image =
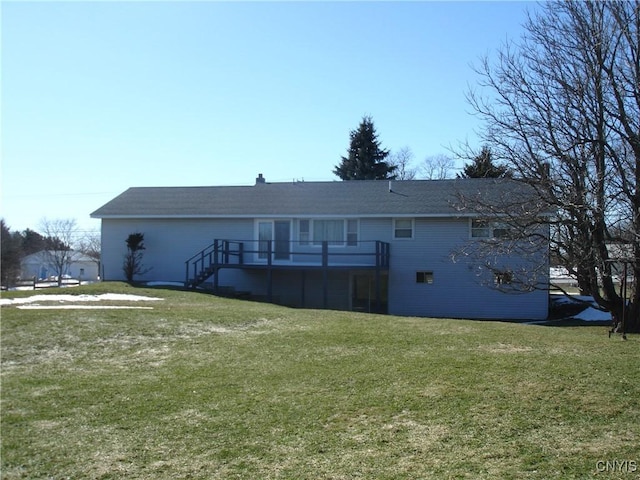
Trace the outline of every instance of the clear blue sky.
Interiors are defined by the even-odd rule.
[[[2,201],[0,214],[12,230],[37,229],[41,219],[74,218],[82,230],[99,229],[99,221],[88,218],[91,212],[131,186],[249,185],[262,172],[268,181],[337,180],[331,171],[347,151],[350,130],[355,129],[364,115],[372,115],[382,146],[393,151],[409,146],[417,163],[429,156],[449,153],[448,148],[462,141],[478,142],[474,133],[480,125],[465,100],[465,91],[478,80],[470,65],[499,48],[507,38],[518,38],[527,11],[536,5],[525,2],[162,2],[6,2],[1,3],[2,51]]]

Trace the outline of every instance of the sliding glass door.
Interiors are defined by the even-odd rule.
[[[274,224],[275,231],[274,232],[274,260],[290,260],[290,233],[291,227],[289,221],[275,221]]]
[[[273,260],[289,260],[291,251],[291,222],[287,220],[269,220],[258,222],[258,258],[261,260],[267,260],[269,252],[269,242],[271,242],[271,249],[273,256]]]

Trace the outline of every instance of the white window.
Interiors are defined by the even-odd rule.
[[[413,228],[414,224],[413,219],[394,219],[394,239],[413,239]]]
[[[489,221],[479,220],[475,220],[475,219],[471,221],[471,238],[491,238],[491,230]]]
[[[351,220],[347,220],[347,246],[357,246],[358,242],[358,221],[354,219],[349,219]]]
[[[272,240],[273,232],[273,226],[272,222],[268,222],[258,222],[258,258],[263,259],[267,258],[269,249],[268,246]]]
[[[298,238],[299,244],[304,246],[312,244],[318,246],[327,241],[330,245],[351,246],[357,246],[359,235],[359,223],[357,219],[318,219],[314,220],[304,219],[298,220]]]
[[[511,234],[511,230],[508,224],[501,222],[478,219],[473,219],[471,222],[471,238],[508,238]]]
[[[300,245],[309,245],[310,239],[310,221],[305,219],[299,221],[299,241]]]
[[[512,231],[511,227],[507,224],[503,222],[493,222],[492,227],[492,233],[494,238],[508,238],[512,236]]]
[[[333,245],[343,244],[345,239],[344,222],[343,220],[313,220],[313,240],[315,245],[321,245],[323,241],[326,241]]]

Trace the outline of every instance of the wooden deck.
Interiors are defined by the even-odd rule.
[[[390,249],[389,243],[380,241],[361,241],[354,245],[332,244],[327,241],[315,244],[295,242],[257,241],[253,240],[249,241],[216,239],[213,243],[187,260],[185,264],[185,283],[187,287],[195,288],[213,277],[214,294],[220,292],[218,271],[225,268],[238,269],[265,270],[267,274],[267,292],[268,301],[272,301],[272,291],[273,283],[272,272],[278,270],[323,271],[323,292],[325,309],[328,304],[328,272],[338,270],[368,270],[374,272],[376,281],[377,300],[380,304],[380,275],[389,269]]]

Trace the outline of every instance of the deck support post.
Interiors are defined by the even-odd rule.
[[[375,294],[369,286],[369,302],[371,311],[382,311],[386,304],[386,289],[388,278],[390,251],[388,243],[376,241],[374,252],[355,252],[329,251],[329,241],[325,240],[321,242],[321,250],[300,252],[302,258],[311,257],[314,262],[310,265],[295,262],[280,263],[280,254],[274,250],[280,248],[274,240],[258,240],[258,250],[246,250],[243,241],[214,239],[213,243],[187,260],[185,264],[185,285],[194,288],[208,279],[214,294],[220,294],[221,288],[219,275],[221,270],[227,268],[253,269],[260,270],[262,279],[268,284],[261,283],[268,302],[274,303],[274,282],[284,281],[276,273],[281,270],[300,270],[299,298],[301,306],[307,307],[307,272],[312,272],[310,287],[318,293],[316,287],[322,288],[321,308],[328,309],[332,305],[329,290],[332,270],[354,272],[361,268],[367,271],[367,277],[375,282]],[[374,258],[374,265],[368,259],[364,265],[356,264],[359,255],[366,255],[369,259]],[[330,253],[333,260],[332,266],[328,264]],[[257,254],[257,261],[253,264],[254,254]],[[252,254],[249,259],[244,253]],[[345,257],[351,257],[345,261],[341,260]],[[321,271],[322,279],[317,278]],[[263,273],[266,269],[266,279]]]
[[[328,309],[328,271],[327,269],[323,269],[323,307],[324,309]]]
[[[213,271],[214,279],[213,291],[216,296],[219,292],[219,267],[215,267]]]
[[[381,261],[383,257],[383,248],[381,243],[378,240],[376,243],[376,257],[375,280],[376,309],[376,313],[380,313],[381,311]]]
[[[267,290],[267,299],[269,303],[273,303],[273,281],[272,258],[272,240],[267,240],[267,263],[268,267],[267,272],[267,283],[268,281]]]
[[[230,263],[229,262],[229,241],[225,241],[227,240],[223,241],[223,262],[226,264]]]
[[[213,268],[214,279],[213,290],[216,295],[219,293],[219,259],[218,252],[219,246],[219,242],[216,238],[214,241],[213,254],[213,260],[214,270]]]
[[[328,310],[328,243],[326,240],[322,242],[322,256],[323,278],[323,308]]]
[[[376,268],[375,275],[375,284],[376,306],[376,313],[381,313],[382,308],[381,307],[381,273],[379,268]]]

